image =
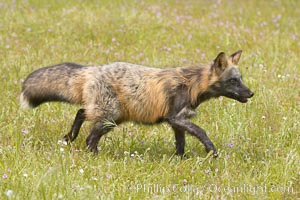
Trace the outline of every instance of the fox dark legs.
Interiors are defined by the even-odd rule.
[[[113,126],[108,125],[103,123],[104,122],[96,122],[93,127],[91,131],[89,136],[87,137],[86,142],[87,145],[90,150],[96,154],[98,153],[98,151],[97,146],[100,139],[100,138],[114,128],[113,127]]]
[[[77,137],[80,129],[82,125],[85,120],[85,110],[83,109],[79,109],[77,113],[74,121],[71,128],[70,132],[66,135],[64,137],[65,141],[70,141],[70,142],[74,141]]]
[[[175,134],[175,138],[176,142],[175,141],[176,147],[176,155],[180,155],[179,156],[183,157],[184,153],[185,141],[185,130],[182,129],[175,126],[172,126],[173,129]]]
[[[213,153],[213,156],[216,157],[218,156],[217,152],[213,144],[206,134],[204,130],[196,125],[184,119],[180,118],[173,118],[168,120],[169,124],[174,128],[184,130],[188,132],[190,134],[196,137],[202,142],[205,147],[207,152],[211,151],[212,149]],[[181,147],[178,149],[182,151],[183,149],[181,145]],[[176,141],[176,149],[179,145],[177,147],[177,138]],[[177,133],[177,136],[180,138],[178,135],[183,135]],[[175,138],[176,136],[176,131],[175,133]],[[181,144],[182,146],[182,142]],[[180,139],[179,140],[180,142]]]

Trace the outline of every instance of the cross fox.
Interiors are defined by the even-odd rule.
[[[203,129],[188,120],[195,115],[195,109],[203,102],[215,97],[224,96],[244,103],[255,94],[242,83],[242,76],[237,67],[242,51],[240,50],[227,57],[224,52],[219,53],[211,64],[199,66],[160,69],[122,62],[116,62],[108,65],[88,67],[72,63],[64,63],[39,69],[31,73],[24,82],[20,99],[21,107],[36,107],[43,103],[53,101],[67,102],[73,104],[79,104],[83,106],[78,111],[70,131],[64,138],[68,141],[75,140],[84,121],[93,121],[93,126],[86,140],[86,144],[92,152],[97,153],[97,145],[102,136],[112,130],[114,126],[107,124],[119,124],[123,122],[130,121],[147,124],[166,122],[171,126],[175,133],[176,155],[184,156],[185,138],[185,133],[195,136],[203,143],[207,152],[212,151],[214,157],[218,155],[215,147]]]

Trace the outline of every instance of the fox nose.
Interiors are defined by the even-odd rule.
[[[251,90],[249,93],[249,98],[253,97],[254,95],[254,94]]]

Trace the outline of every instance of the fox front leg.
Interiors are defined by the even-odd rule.
[[[172,118],[168,120],[168,121],[171,126],[176,128],[177,129],[181,129],[186,131],[190,134],[196,137],[202,142],[205,147],[207,152],[213,151],[213,156],[217,158],[218,154],[213,144],[209,138],[204,130],[198,126],[187,120],[182,118]]]

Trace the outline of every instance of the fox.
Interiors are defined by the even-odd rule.
[[[86,139],[87,148],[92,152],[98,153],[97,146],[101,137],[111,131],[115,126],[128,121],[150,125],[164,122],[169,124],[175,135],[175,154],[183,157],[185,153],[185,134],[187,133],[197,138],[204,145],[206,152],[212,152],[213,157],[217,157],[218,153],[213,143],[207,135],[205,130],[189,120],[196,115],[196,108],[202,103],[210,99],[222,96],[236,100],[244,104],[255,94],[242,82],[242,76],[239,70],[238,64],[243,50],[239,50],[229,56],[223,52],[219,53],[212,63],[184,67],[158,68],[123,62],[117,62],[100,66],[88,66],[72,63],[63,63],[38,69],[29,74],[23,83],[20,99],[21,106],[25,108],[34,108],[46,102],[51,102],[55,101],[81,105],[81,107],[77,112],[70,130],[63,138],[68,142],[73,142],[77,137],[82,125],[86,120],[93,123],[89,134]]]

